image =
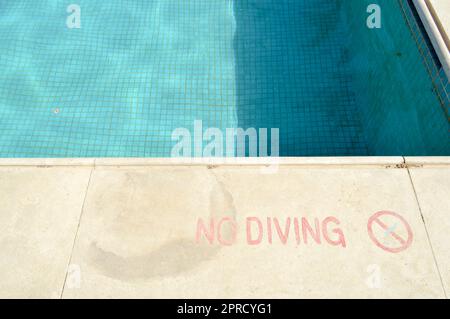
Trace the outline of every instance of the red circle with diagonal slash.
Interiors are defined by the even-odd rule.
[[[377,246],[386,251],[393,253],[398,253],[406,249],[411,245],[413,238],[413,233],[411,228],[407,221],[403,217],[398,214],[394,212],[386,211],[381,211],[376,213],[371,217],[369,219],[367,227],[369,235],[371,239]],[[381,219],[384,216],[390,216],[394,217],[401,222],[407,233],[407,239],[403,238],[393,231],[390,231],[390,236],[397,240],[399,244],[397,247],[389,247],[381,243],[379,239],[375,235],[373,231],[373,224],[375,223],[379,225],[383,229],[387,231],[389,230],[389,226],[384,223]]]

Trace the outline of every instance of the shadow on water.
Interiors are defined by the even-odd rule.
[[[350,72],[347,66],[347,53],[342,44],[345,36],[340,17],[340,2],[325,0],[240,0],[234,2],[234,13],[236,21],[236,31],[234,40],[236,89],[238,128],[280,128],[280,156],[366,155],[367,151],[363,137],[359,115],[356,108],[353,95],[350,90]]]

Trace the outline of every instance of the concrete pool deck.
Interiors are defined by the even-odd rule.
[[[219,161],[200,160],[193,163],[154,159],[0,160],[0,196],[2,200],[0,211],[0,297],[46,298],[151,297],[198,298],[331,298],[420,298],[447,298],[450,291],[450,196],[450,158],[369,157],[365,158],[282,158],[277,166],[268,167],[260,160],[247,159],[221,165]]]

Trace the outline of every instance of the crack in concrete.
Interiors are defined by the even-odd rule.
[[[443,279],[439,266],[437,259],[431,240],[424,216],[421,208],[420,203],[413,180],[411,174],[411,173],[408,167],[406,167],[413,191],[417,205],[418,205],[419,211],[421,218],[426,234],[429,246],[430,246],[431,251],[434,261],[436,269],[437,270],[441,285],[443,292],[445,298],[448,299],[448,297],[443,280]]]
[[[80,227],[83,214],[86,200],[90,185],[93,172],[95,168],[95,166],[94,165],[91,169],[88,181],[86,188],[82,206],[81,208],[80,215],[72,246],[68,264],[67,264],[65,276],[62,288],[60,295],[60,299],[62,299],[64,293],[67,280],[68,272],[68,270],[72,262],[73,253],[74,251],[77,240]]]

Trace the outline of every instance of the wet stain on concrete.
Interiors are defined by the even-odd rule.
[[[192,238],[183,238],[167,242],[163,244],[158,248],[152,251],[139,255],[126,257],[111,251],[102,248],[100,244],[95,240],[90,243],[88,248],[87,259],[90,265],[97,269],[102,275],[122,281],[133,281],[158,277],[162,277],[175,276],[193,270],[202,264],[214,258],[221,248],[219,245],[212,245],[208,243],[195,243],[195,233],[196,229],[192,229]],[[224,184],[220,181],[212,170],[209,170],[214,177],[215,183],[210,193],[209,204],[209,210],[210,218],[219,219],[223,217],[236,217],[236,211],[231,193],[226,188]],[[232,238],[231,229],[227,229],[225,224],[222,233],[224,239]]]
[[[89,259],[91,264],[101,272],[105,276],[124,281],[132,281],[142,279],[149,279],[153,277],[160,277],[173,276],[193,269],[200,264],[213,258],[220,248],[218,246],[198,245],[192,241],[180,239],[165,244],[150,253],[141,256],[125,257],[119,255],[111,251],[107,251],[100,248],[96,242],[91,243],[89,249]]]

